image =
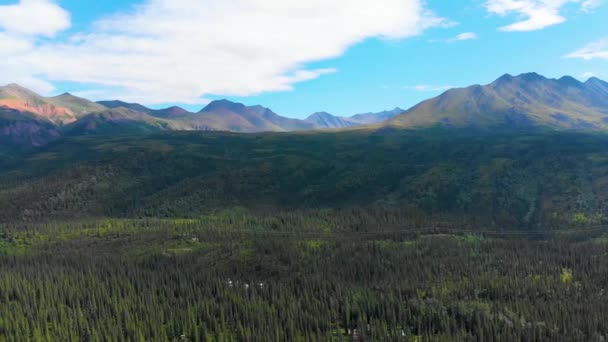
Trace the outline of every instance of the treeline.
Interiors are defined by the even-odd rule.
[[[608,303],[605,299],[608,280],[608,245],[604,230],[585,237],[573,235],[549,240],[522,236],[491,237],[478,234],[425,234],[417,231],[375,235],[352,231],[342,237],[319,230],[293,230],[294,226],[236,229],[238,214],[216,216],[209,224],[190,220],[112,220],[66,224],[3,226],[0,243],[0,335],[6,341],[40,341],[218,341],[257,340],[271,341],[302,340],[487,341],[601,341],[608,337]],[[223,231],[214,227],[215,223],[229,227]]]

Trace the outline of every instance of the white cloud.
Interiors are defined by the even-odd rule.
[[[478,39],[478,37],[476,33],[472,32],[465,32],[460,34],[459,34],[455,37],[451,38],[446,41],[450,42],[463,41],[470,40],[474,40]]]
[[[586,60],[599,59],[608,59],[608,37],[591,43],[565,56],[567,58],[577,58]]]
[[[17,37],[6,33],[0,32],[0,44],[2,52],[1,52],[4,56],[8,56],[21,53],[29,50],[32,48],[32,44],[28,40]]]
[[[593,77],[597,77],[597,74],[593,72],[585,72],[581,75],[581,79],[585,80]]]
[[[50,0],[20,0],[18,4],[0,6],[0,28],[6,32],[12,34],[35,35],[41,35],[51,37],[57,33],[70,27],[70,17],[69,13]]]
[[[590,12],[594,9],[601,5],[604,1],[605,0],[586,0],[582,2],[581,7],[584,12]]]
[[[199,103],[202,96],[211,94],[244,96],[271,91],[290,90],[295,83],[316,78],[336,70],[307,68],[306,64],[340,56],[351,46],[368,38],[401,39],[417,35],[430,27],[445,25],[446,21],[436,16],[426,8],[423,0],[384,0],[372,2],[365,0],[233,0],[147,0],[142,5],[99,21],[87,32],[78,33],[64,40],[39,43],[12,59],[19,61],[11,66],[14,73],[44,81],[68,81],[85,83],[98,98],[118,98],[151,104],[172,102]],[[0,58],[0,81],[4,78],[7,64]],[[39,3],[43,0],[28,0]]]
[[[409,86],[405,88],[407,89],[414,90],[416,91],[423,92],[435,92],[448,90],[454,88],[454,86],[448,85],[417,85],[413,86]]]
[[[489,0],[485,2],[486,10],[491,13],[503,16],[514,14],[522,18],[521,20],[509,25],[498,28],[503,31],[530,31],[539,30],[547,27],[565,22],[566,18],[562,16],[561,12],[567,4],[579,4],[581,10],[587,12],[600,5],[603,0]]]

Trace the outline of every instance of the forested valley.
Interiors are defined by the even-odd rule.
[[[85,137],[60,140],[38,151],[5,151],[0,178],[0,341],[554,341],[604,341],[608,336],[608,262],[608,230],[605,216],[608,193],[608,137],[598,134],[539,132],[404,131],[388,130],[374,131],[243,135],[217,132],[195,133],[180,132],[142,136]]]

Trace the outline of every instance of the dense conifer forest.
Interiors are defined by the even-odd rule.
[[[37,151],[7,151],[0,170],[0,341],[555,341],[604,341],[608,336],[608,230],[605,217],[608,195],[608,137],[603,135],[543,132],[509,133],[384,130],[322,133],[240,135],[224,133],[176,133],[142,136],[82,137],[62,140]]]

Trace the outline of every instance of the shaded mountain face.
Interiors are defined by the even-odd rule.
[[[398,107],[394,109],[389,111],[385,111],[376,113],[367,113],[354,115],[348,118],[349,120],[358,124],[373,124],[383,122],[388,120],[406,111]]]
[[[524,129],[587,130],[608,130],[608,84],[598,79],[591,79],[584,83],[568,76],[557,79],[549,79],[534,73],[529,73],[517,76],[505,75],[488,85],[482,86],[476,85],[465,88],[451,89],[437,97],[423,102],[390,120],[386,125],[409,128],[435,126],[458,127]]]
[[[72,122],[84,115],[93,111],[105,109],[100,105],[82,98],[79,98],[70,94],[65,94],[54,97],[43,97],[28,89],[22,87],[16,84],[11,84],[0,88],[0,107],[10,108],[22,112],[27,112],[39,117],[53,122],[57,124],[63,124]]]
[[[279,132],[299,130],[306,130],[314,128],[312,124],[301,120],[286,118],[279,115],[267,108],[260,106],[248,106],[226,100],[218,100],[210,103],[197,114],[188,118],[188,122],[199,129],[204,128],[215,130],[241,132],[255,132],[272,131]]]
[[[357,125],[355,122],[351,121],[347,118],[332,115],[326,112],[318,112],[309,116],[306,121],[314,125],[315,128],[321,128],[319,129],[328,128],[343,128],[352,127]]]
[[[395,116],[404,112],[405,111],[397,107],[393,110],[374,113],[369,113],[359,114],[348,117],[335,116],[326,112],[321,112],[315,113],[309,116],[306,121],[311,123],[318,129],[341,128],[346,128],[378,123],[386,121],[394,117]]]
[[[17,110],[5,107],[0,107],[0,145],[6,147],[10,145],[19,146],[42,146],[61,136],[60,130],[51,122],[45,119],[38,118],[33,114],[21,112]]]

